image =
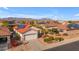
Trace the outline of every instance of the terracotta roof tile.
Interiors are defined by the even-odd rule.
[[[59,29],[68,30],[70,29],[68,28],[66,23],[64,26],[63,24],[59,24],[57,26]]]
[[[6,27],[0,27],[0,36],[5,35],[11,35],[11,34],[8,28]]]
[[[17,30],[18,26],[14,27],[17,31],[21,33],[25,33],[27,30],[28,32],[28,30],[30,26],[30,24],[28,23],[26,23],[24,28],[20,28],[18,29]]]

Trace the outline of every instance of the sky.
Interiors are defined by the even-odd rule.
[[[0,18],[12,17],[25,18],[33,18],[37,19],[42,18],[49,18],[59,20],[79,20],[79,7],[0,7]]]

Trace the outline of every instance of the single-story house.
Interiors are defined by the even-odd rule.
[[[24,24],[26,25],[20,25],[16,27],[14,27],[14,31],[20,35],[21,39],[21,41],[27,41],[35,39],[39,38],[38,37],[38,35],[39,29],[35,27],[30,27],[30,25],[28,24]]]
[[[73,29],[79,29],[79,24],[68,24],[68,28]]]
[[[57,24],[56,27],[57,27],[60,34],[68,33],[66,32],[70,30],[67,25],[69,24],[66,22],[62,22],[64,23]]]
[[[0,27],[0,50],[7,50],[9,48],[10,44],[10,36],[11,34],[8,28],[6,27]]]

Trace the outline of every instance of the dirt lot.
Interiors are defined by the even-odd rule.
[[[68,35],[67,36],[65,35],[54,35],[48,34],[49,36],[58,37],[63,37],[65,39],[69,39],[77,37],[79,37],[79,30],[72,30],[67,32]]]
[[[61,36],[65,39],[69,39],[79,37],[79,30],[72,30],[67,32],[68,34],[68,36]]]

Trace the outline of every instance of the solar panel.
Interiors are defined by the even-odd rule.
[[[25,28],[25,25],[21,24],[22,25],[18,25],[18,28]]]
[[[71,27],[75,28],[79,28],[79,24],[69,24],[68,27],[71,28]]]

